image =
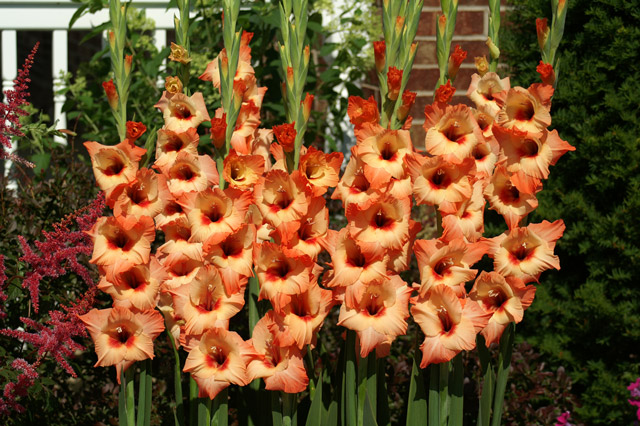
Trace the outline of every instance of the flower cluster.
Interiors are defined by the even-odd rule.
[[[640,377],[635,382],[631,383],[627,388],[630,392],[630,398],[628,401],[630,405],[637,407],[637,418],[640,422]]]

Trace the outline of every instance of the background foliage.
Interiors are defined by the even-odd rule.
[[[626,386],[640,375],[640,227],[637,219],[640,212],[640,102],[640,3],[636,1],[614,0],[599,1],[571,0],[569,5],[564,38],[560,47],[561,57],[560,77],[552,107],[553,127],[578,150],[564,157],[553,170],[540,198],[540,205],[531,221],[563,217],[568,229],[556,248],[563,268],[558,272],[545,274],[536,294],[536,300],[518,332],[555,364],[563,363],[574,381],[573,390],[581,398],[582,406],[575,412],[587,425],[629,425],[635,411],[628,404]],[[536,17],[551,16],[548,0],[514,0],[515,9],[505,20],[510,23],[503,39],[502,52],[507,55],[513,83],[525,85],[535,80],[534,72],[539,56],[533,22]]]

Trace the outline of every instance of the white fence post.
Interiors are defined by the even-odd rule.
[[[52,70],[54,98],[54,122],[58,120],[57,129],[66,129],[67,126],[66,115],[62,113],[62,108],[67,96],[63,94],[57,94],[56,91],[63,85],[63,80],[60,73],[67,73],[68,67],[67,30],[54,30],[52,42],[53,47]],[[67,144],[66,138],[55,136],[54,141],[63,145]]]
[[[14,81],[17,76],[17,32],[14,30],[2,30],[2,90],[4,95],[4,91],[13,89]],[[4,175],[7,179],[11,165],[11,161],[4,161]],[[13,180],[7,182],[7,187],[14,190],[17,189],[17,183]],[[10,152],[14,154],[17,150],[17,146],[13,145]]]
[[[156,29],[154,32],[154,45],[160,52],[167,44],[167,31],[163,29]],[[159,75],[157,83],[158,87],[163,88],[165,83]],[[166,59],[164,59],[162,63],[164,67],[166,65]]]

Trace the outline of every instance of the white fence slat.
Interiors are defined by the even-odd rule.
[[[167,31],[163,29],[156,29],[154,32],[154,45],[159,51],[163,49],[167,44]],[[165,83],[161,77],[158,77],[157,86],[163,88]],[[164,59],[162,63],[162,67],[166,66],[166,59]]]
[[[4,98],[4,90],[11,90],[13,87],[13,81],[17,76],[17,32],[14,30],[2,30],[2,82],[3,100]],[[4,161],[4,176],[7,177],[11,166],[11,161]],[[17,189],[17,183],[13,180],[8,182],[7,187],[10,189]],[[17,147],[13,146],[10,152],[15,152]]]
[[[54,121],[58,121],[56,128],[63,129],[67,128],[66,114],[62,114],[62,108],[67,96],[63,94],[55,94],[60,87],[64,83],[59,74],[68,72],[68,35],[66,30],[54,30],[52,41],[53,48],[52,55],[52,66],[54,110]],[[68,142],[65,138],[55,136],[54,141],[64,145]]]

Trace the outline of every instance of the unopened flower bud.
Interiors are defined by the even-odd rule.
[[[132,61],[132,55],[126,55],[125,58],[124,64],[125,74],[127,75],[131,73]]]
[[[386,45],[385,41],[373,41],[374,50],[375,62],[376,69],[378,73],[382,73],[385,68],[386,62]]]
[[[449,103],[451,100],[456,90],[455,88],[451,86],[451,82],[449,79],[446,84],[438,87],[435,94],[435,98],[436,102],[443,103]]]
[[[387,79],[388,93],[387,95],[390,100],[395,100],[398,98],[400,91],[400,87],[402,82],[403,70],[400,70],[395,67],[390,67],[387,75]]]
[[[536,18],[536,28],[538,41],[540,49],[544,50],[549,34],[550,30],[547,23],[548,22],[547,18]]]
[[[211,139],[216,149],[220,149],[225,143],[226,139],[226,130],[227,126],[226,121],[226,112],[219,118],[215,118],[211,119]]]
[[[303,107],[302,113],[305,121],[306,123],[309,119],[313,103],[314,97],[315,96],[308,93],[307,93],[303,102],[302,101]]]
[[[185,65],[189,63],[191,59],[187,50],[183,46],[175,44],[176,43],[171,42],[171,53],[168,58],[172,61],[178,62]]]
[[[479,75],[483,76],[488,72],[489,68],[489,64],[485,56],[484,55],[481,57],[476,57],[474,58],[475,62],[475,65]]]
[[[110,81],[103,82],[102,85],[108,100],[110,107],[114,110],[118,110],[118,105],[119,97],[113,80],[108,80]]]
[[[544,63],[542,60],[539,64],[536,69],[539,74],[543,83],[550,85],[554,85],[556,77],[553,67],[551,64]]]
[[[438,32],[442,38],[445,36],[447,19],[445,15],[441,15],[438,20]]]
[[[448,67],[448,75],[451,80],[455,80],[456,77],[461,64],[467,56],[467,52],[461,49],[460,45],[456,45],[454,49],[449,58]]]
[[[498,47],[494,44],[490,37],[488,37],[486,43],[487,47],[489,48],[490,54],[492,59],[498,59],[500,55],[500,51]]]
[[[165,80],[165,90],[171,94],[182,93],[183,87],[183,85],[179,77],[175,76],[168,76]]]
[[[399,121],[404,121],[408,115],[410,110],[415,102],[417,94],[416,92],[404,91],[402,95],[402,105],[398,109],[397,113],[397,117]]]

